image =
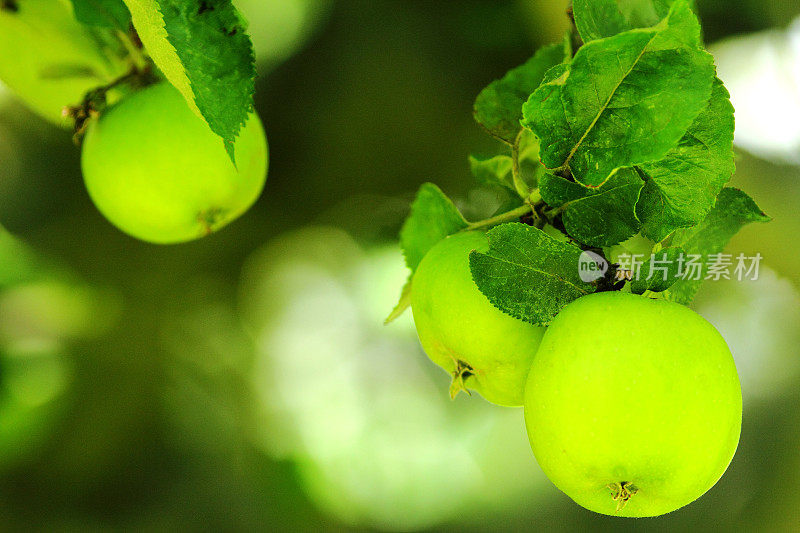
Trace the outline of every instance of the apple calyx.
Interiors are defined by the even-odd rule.
[[[461,360],[455,360],[456,366],[455,370],[452,373],[452,381],[449,390],[450,396],[453,401],[460,392],[465,392],[471,396],[471,393],[466,386],[465,381],[474,374],[474,369],[467,363]]]
[[[221,223],[224,222],[226,211],[225,209],[214,207],[216,208],[211,208],[198,213],[197,220],[202,225],[204,232],[204,236],[207,236],[214,232]]]
[[[630,482],[625,481],[612,483],[607,485],[612,493],[612,499],[617,502],[616,512],[620,512],[631,498],[638,492],[638,488]]]

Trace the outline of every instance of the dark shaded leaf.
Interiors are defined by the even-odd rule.
[[[556,240],[537,228],[519,223],[499,225],[488,232],[489,250],[485,253],[474,251],[470,254],[470,267],[477,286],[493,305],[509,315],[534,324],[547,324],[568,303],[595,290],[594,285],[582,281],[579,276],[578,264],[581,250],[575,246]]]
[[[124,31],[128,31],[131,20],[131,16],[129,11],[123,0],[71,0],[74,8],[75,18],[81,23],[92,26],[118,29]]]
[[[551,174],[545,174],[540,179],[539,186],[542,197],[548,205],[563,208],[562,220],[569,235],[578,241],[591,246],[602,247],[617,244],[639,232],[640,224],[634,213],[635,206],[644,183],[638,174],[634,169],[626,168],[617,171],[599,188],[590,188]]]
[[[522,106],[531,94],[540,84],[545,73],[552,67],[567,60],[570,54],[560,42],[540,49],[524,64],[509,71],[502,79],[494,81],[479,94],[474,105],[474,116],[476,121],[492,135],[509,144],[513,144],[521,129]]]
[[[678,259],[685,254],[683,249],[679,247],[670,247],[654,253],[638,274],[638,277],[631,281],[631,291],[635,294],[642,294],[648,290],[654,292],[661,292],[670,288],[673,284],[677,282],[681,264]]]

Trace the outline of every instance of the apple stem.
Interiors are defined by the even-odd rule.
[[[626,481],[607,484],[607,486],[612,492],[612,499],[617,502],[616,513],[620,512],[631,498],[638,492],[638,488],[631,483]]]
[[[487,219],[471,223],[465,228],[466,231],[470,231],[486,227],[497,225],[506,222],[517,220],[522,216],[530,213],[532,208],[528,205],[524,205],[515,209]]]
[[[531,192],[529,187],[522,178],[520,159],[520,145],[524,131],[526,131],[521,128],[512,146],[511,159],[512,157],[512,177],[515,189],[522,199],[526,200],[529,196]]]

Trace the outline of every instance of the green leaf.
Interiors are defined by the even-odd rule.
[[[411,206],[411,212],[405,221],[400,233],[400,243],[405,257],[406,263],[413,273],[424,256],[433,246],[446,237],[467,227],[468,223],[448,197],[435,185],[431,183],[425,183],[420,188],[414,201]]]
[[[493,82],[480,93],[474,104],[474,116],[476,121],[492,135],[509,144],[513,144],[521,129],[522,107],[532,92],[539,86],[546,71],[555,65],[563,62],[569,57],[564,44],[559,43],[540,48],[531,59],[521,66],[511,70],[501,79]]]
[[[481,185],[500,186],[510,190],[516,192],[513,180],[512,171],[513,162],[511,157],[507,155],[498,155],[487,158],[471,155],[469,159],[472,174]]]
[[[170,82],[181,91],[192,109],[208,123],[212,131],[221,137],[233,162],[235,140],[253,108],[253,96],[255,88],[255,59],[251,41],[245,30],[246,24],[230,0],[204,0],[200,2],[188,2],[181,0],[124,0],[131,12],[134,25],[149,54]]]
[[[500,216],[511,211],[516,210],[526,204],[524,200],[518,195],[506,189],[500,189],[498,196],[499,205],[496,210],[492,213],[491,217]]]
[[[547,324],[568,303],[595,290],[592,284],[585,283],[580,279],[578,265],[581,250],[575,246],[556,240],[539,229],[520,223],[511,223],[498,226],[488,232],[489,250],[485,253],[474,251],[470,254],[470,266],[473,278],[479,288],[492,304],[507,314],[534,324]]]
[[[527,130],[521,130],[518,140],[519,159],[521,163],[530,162],[536,163],[537,166],[541,167],[539,156],[540,145],[539,140],[533,133]]]
[[[670,151],[664,159],[656,163],[646,164],[640,167],[647,177],[646,184],[636,208],[637,215],[643,222],[643,234],[654,241],[660,241],[677,228],[693,226],[703,220],[713,206],[716,198],[735,170],[733,149],[734,113],[729,94],[720,80],[716,78],[708,106],[697,118],[678,145]]]
[[[700,31],[699,23],[685,0],[676,0],[667,19],[652,29],[637,29],[586,44],[578,51],[570,65],[547,73],[548,80],[535,91],[523,108],[523,124],[540,138],[542,147],[540,157],[547,168],[569,170],[577,181],[590,186],[601,185],[615,169],[661,159],[675,146],[708,103],[715,74],[712,57],[695,47]]]
[[[640,224],[634,212],[635,206],[644,183],[634,169],[626,168],[616,171],[600,188],[590,188],[551,174],[545,174],[540,178],[539,187],[543,199],[548,205],[563,208],[562,220],[568,234],[578,241],[591,246],[602,247],[616,245],[639,232]]]
[[[74,8],[74,15],[78,21],[89,26],[92,26],[117,29],[124,31],[128,31],[131,20],[131,15],[123,0],[71,0]]]
[[[469,159],[472,174],[481,185],[488,186],[500,186],[517,196],[526,199],[530,193],[530,189],[535,186],[544,169],[538,158],[539,148],[539,142],[535,135],[526,130],[522,130],[515,142],[520,166],[520,182],[515,182],[513,174],[513,160],[511,155],[503,154],[486,157],[471,155]]]
[[[636,28],[647,28],[655,25],[667,16],[674,0],[573,0],[573,11],[576,25],[583,41],[587,43],[594,40],[612,36]]]
[[[684,249],[678,247],[668,247],[652,254],[650,260],[644,265],[636,278],[631,281],[631,291],[635,294],[642,294],[646,291],[658,292],[662,292],[670,288],[678,279],[680,268],[679,258],[685,255]]]
[[[708,270],[709,255],[722,253],[729,240],[743,227],[751,222],[766,222],[770,219],[746,193],[734,188],[724,188],[717,198],[716,205],[700,224],[692,228],[676,230],[672,240],[672,245],[682,247],[688,255],[699,255],[699,262],[702,266],[696,279],[692,276],[686,276],[690,279],[682,279],[673,285],[667,294],[668,299],[684,304],[689,304],[702,284]]]
[[[411,305],[412,276],[409,276],[401,291],[401,295],[397,304],[395,307],[385,320],[383,325],[387,325],[389,324],[401,316]]]
[[[400,244],[405,258],[406,264],[411,271],[408,279],[404,286],[398,303],[385,321],[386,325],[400,316],[410,306],[411,290],[413,275],[417,267],[427,252],[442,239],[467,227],[468,223],[452,202],[435,184],[425,183],[420,188],[414,201],[411,206],[411,210],[400,231]]]

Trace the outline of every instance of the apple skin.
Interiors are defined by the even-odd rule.
[[[256,201],[264,186],[268,159],[266,139],[261,122],[255,113],[251,114],[235,145],[236,168],[232,163],[219,136],[213,133],[205,122],[193,113],[181,94],[170,84],[163,82],[133,94],[106,110],[99,120],[92,122],[83,141],[82,167],[86,188],[94,203],[107,219],[124,232],[148,242],[164,244],[188,241],[208,235],[241,215]]]
[[[534,455],[551,481],[578,504],[595,512],[614,516],[641,517],[663,515],[690,503],[710,489],[724,473],[738,446],[742,414],[742,397],[736,368],[727,344],[713,326],[696,313],[680,304],[617,292],[587,295],[569,304],[552,320],[530,369],[525,392],[525,421]],[[623,486],[637,490],[628,500],[614,498]]]
[[[474,231],[455,234],[437,243],[425,256],[418,266],[412,282],[411,303],[415,324],[421,344],[430,359],[454,377],[454,383],[450,394],[454,396],[462,388],[473,389],[490,402],[505,406],[522,406],[525,381],[527,373],[545,330],[507,315],[493,306],[474,284],[469,267],[469,255],[472,250],[485,251],[489,248],[485,233]],[[468,373],[459,372],[458,360],[469,365]]]

